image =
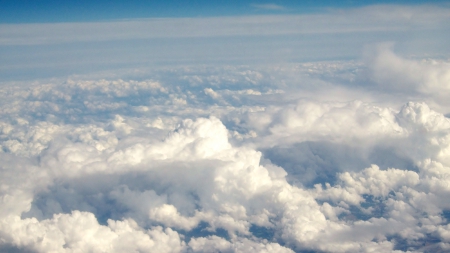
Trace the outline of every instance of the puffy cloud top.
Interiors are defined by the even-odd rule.
[[[447,200],[450,189],[450,121],[446,115],[449,107],[441,98],[447,92],[444,61],[433,63],[401,58],[390,51],[381,50],[367,62],[316,62],[297,64],[270,64],[258,67],[242,66],[207,67],[203,66],[173,66],[151,72],[151,78],[120,79],[72,78],[64,82],[50,82],[0,87],[0,247],[0,251],[47,252],[406,252],[438,252],[450,249],[449,204]]]

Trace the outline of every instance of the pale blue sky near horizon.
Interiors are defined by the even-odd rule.
[[[391,43],[397,53],[406,57],[415,56],[419,57],[448,58],[450,54],[448,45],[450,30],[450,9],[446,1],[339,1],[202,1],[113,1],[20,1],[0,1],[0,82],[55,78],[104,72],[115,73],[122,71],[153,68],[169,65],[266,64],[336,60],[361,60],[367,49],[382,43]]]

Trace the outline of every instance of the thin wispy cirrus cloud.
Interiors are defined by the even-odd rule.
[[[450,247],[450,205],[448,201],[450,173],[450,105],[449,101],[450,55],[448,46],[450,10],[445,4],[418,4],[338,6],[316,5],[311,12],[294,12],[303,6],[282,2],[257,4],[250,2],[246,13],[229,11],[242,7],[200,4],[205,9],[200,18],[187,12],[182,16],[120,16],[116,19],[88,19],[67,20],[56,15],[50,20],[27,22],[2,21],[0,25],[0,196],[0,252],[447,252]],[[264,15],[252,12],[256,8],[289,7],[289,14]],[[206,15],[222,9],[223,15]],[[69,16],[78,17],[75,8]],[[162,3],[161,12],[167,11]]]
[[[287,9],[283,6],[275,4],[271,3],[273,4],[268,3],[270,4],[251,4],[251,6],[257,9],[270,10],[284,10]]]

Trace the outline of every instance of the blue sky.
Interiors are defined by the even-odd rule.
[[[407,57],[446,57],[450,54],[448,45],[449,35],[448,8],[442,8],[443,3],[424,5],[417,1],[409,1],[407,5],[402,1],[393,1],[398,5],[372,5],[373,1],[358,2],[346,1],[336,4],[331,1],[304,1],[300,3],[292,1],[267,2],[237,1],[132,1],[127,3],[116,1],[79,1],[75,2],[37,1],[3,1],[0,11],[0,81],[61,77],[71,75],[92,73],[98,71],[109,71],[114,73],[119,69],[128,69],[190,64],[252,64],[333,60],[361,60],[366,50],[380,43],[392,43],[396,52]]]
[[[355,1],[351,0],[343,1],[314,1],[310,0],[302,1],[239,1],[175,0],[164,1],[140,0],[127,1],[111,0],[87,1],[86,0],[76,1],[65,1],[43,0],[39,1],[21,0],[13,1],[9,0],[5,1],[0,1],[0,23],[70,22],[79,22],[137,18],[166,17],[194,17],[217,16],[251,15],[262,14],[294,14],[303,13],[320,12],[328,8],[341,8],[358,7],[376,4],[430,4],[430,1],[407,0],[379,1],[370,0],[362,1]],[[439,1],[432,1],[433,4],[444,4],[449,1],[437,0]]]

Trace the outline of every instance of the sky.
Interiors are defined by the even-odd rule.
[[[112,1],[0,1],[0,162],[0,252],[365,252],[448,252],[450,248],[450,105],[450,7],[446,1],[266,1]]]
[[[100,21],[122,19],[147,18],[188,17],[236,16],[245,15],[270,14],[278,13],[291,14],[321,12],[329,8],[352,8],[378,4],[399,4],[420,5],[428,2],[413,0],[375,1],[371,0],[359,1],[346,0],[340,1],[321,0],[317,1],[308,0],[302,1],[288,1],[284,0],[272,1],[233,1],[179,0],[160,1],[150,0],[133,0],[125,2],[120,0],[76,1],[69,1],[41,0],[37,1],[21,0],[14,1],[8,0],[1,0],[0,23],[41,23],[64,22],[79,22]],[[434,4],[448,6],[448,1],[437,0],[431,2]]]

